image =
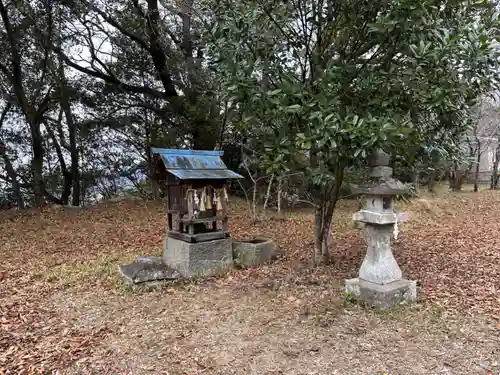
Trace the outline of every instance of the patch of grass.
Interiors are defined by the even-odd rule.
[[[346,307],[351,306],[356,303],[356,299],[355,295],[352,292],[348,291],[344,291],[342,295],[343,299],[343,306]]]
[[[229,275],[226,273],[221,273],[221,274],[208,277],[199,276],[188,278],[181,278],[174,280],[159,280],[134,284],[129,283],[122,280],[121,285],[123,290],[129,293],[140,294],[155,292],[175,293],[179,291],[186,291],[193,287],[204,286],[210,287],[214,282],[217,283],[217,281],[223,279]]]
[[[158,281],[146,282],[138,284],[133,284],[122,281],[122,289],[127,292],[130,293],[142,294],[145,293],[164,291],[168,293],[172,293],[175,289],[173,288],[183,285],[183,281],[163,280],[156,280]]]
[[[112,256],[105,256],[98,260],[89,261],[74,263],[65,263],[48,268],[43,276],[44,281],[57,284],[64,288],[86,285],[85,283],[91,281],[97,281],[98,283],[109,282],[118,285],[119,278],[117,269],[119,265],[129,263],[133,261],[133,257],[129,255],[124,257]]]
[[[379,308],[373,308],[372,310],[383,320],[398,320],[407,319],[408,313],[419,308],[414,304],[397,304],[391,307],[383,309]]]

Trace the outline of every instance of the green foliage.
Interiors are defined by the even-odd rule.
[[[210,53],[215,57],[214,69],[218,71],[228,92],[228,99],[242,114],[237,124],[241,131],[254,135],[259,141],[263,150],[262,164],[270,173],[291,168],[307,170],[314,185],[322,185],[334,181],[339,169],[352,165],[378,147],[408,156],[410,148],[414,148],[420,157],[428,157],[436,152],[451,158],[459,146],[460,137],[470,124],[470,109],[478,97],[491,89],[497,82],[497,53],[495,45],[498,34],[498,18],[493,2],[396,0],[371,2],[349,1],[339,4],[328,1],[281,2],[270,0],[255,2],[207,1],[206,5],[214,9],[217,20],[206,35]],[[299,164],[295,159],[304,156]]]

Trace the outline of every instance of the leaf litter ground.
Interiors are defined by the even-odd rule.
[[[132,260],[138,255],[160,255],[166,222],[164,206],[154,202],[128,201],[102,204],[88,209],[54,209],[43,213],[3,214],[0,225],[0,374],[288,374],[500,374],[500,209],[500,194],[487,192],[417,200],[406,206],[412,220],[403,226],[393,249],[407,279],[418,279],[419,303],[413,307],[380,312],[362,308],[347,301],[342,294],[343,279],[356,275],[365,249],[360,233],[349,226],[350,216],[356,209],[354,202],[342,202],[335,223],[333,265],[315,268],[310,265],[313,243],[313,216],[307,211],[290,212],[285,219],[271,218],[254,225],[250,223],[243,207],[233,207],[231,230],[234,237],[270,236],[279,244],[280,256],[274,263],[256,269],[236,270],[221,278],[169,284],[154,288],[129,289],[118,278],[117,266]]]

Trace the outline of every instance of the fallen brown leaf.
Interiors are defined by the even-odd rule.
[[[164,205],[156,202],[125,201],[79,210],[56,209],[45,212],[11,216],[3,221],[0,213],[0,237],[2,261],[0,265],[0,375],[14,374],[51,373],[78,363],[83,366],[91,362],[92,351],[110,335],[126,336],[133,341],[126,318],[88,324],[61,319],[60,311],[80,304],[91,320],[93,312],[107,309],[107,299],[121,293],[116,270],[117,265],[138,255],[160,254],[166,223]],[[418,280],[420,301],[425,309],[438,306],[443,310],[478,316],[500,317],[500,304],[498,300],[500,273],[500,209],[500,195],[495,192],[463,197],[459,196],[433,199],[412,207],[410,222],[401,227],[399,239],[394,246],[395,254],[406,278]],[[350,216],[357,208],[355,202],[340,202],[339,213],[335,218],[332,246],[333,265],[314,268],[311,264],[313,247],[314,219],[310,210],[297,210],[282,220],[269,219],[251,224],[244,208],[235,207],[229,225],[233,237],[243,238],[267,236],[275,240],[282,254],[274,263],[257,268],[232,272],[230,276],[207,283],[207,288],[188,308],[209,314],[218,299],[227,299],[227,304],[211,314],[231,316],[232,300],[250,295],[257,290],[269,299],[254,307],[263,317],[256,327],[271,327],[276,316],[267,316],[271,310],[265,303],[272,304],[275,297],[280,302],[272,308],[278,310],[283,305],[303,322],[313,319],[322,330],[336,325],[336,315],[327,309],[335,304],[330,299],[337,298],[344,279],[356,275],[366,248],[360,231],[349,229]],[[183,330],[166,338],[175,342],[188,341],[200,328],[194,320]],[[152,294],[151,299],[180,299],[194,287],[169,287],[163,295]],[[95,296],[104,296],[101,305],[87,305],[89,290]],[[217,365],[208,355],[209,361],[193,364],[205,371]],[[349,335],[358,335],[369,330],[358,325]],[[164,309],[166,317],[176,313],[176,305]],[[233,318],[242,321],[254,319],[251,315]],[[125,373],[120,369],[114,368],[107,373]],[[127,296],[130,309],[134,297]],[[165,349],[147,349],[163,353]],[[56,304],[54,297],[58,295],[62,296]],[[143,332],[135,340],[143,338]]]

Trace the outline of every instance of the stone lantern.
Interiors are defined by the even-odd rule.
[[[382,308],[387,308],[397,304],[411,302],[416,300],[416,282],[403,279],[401,270],[391,250],[391,237],[397,237],[398,231],[398,222],[407,221],[407,215],[403,213],[397,214],[394,208],[395,196],[409,192],[409,186],[397,180],[392,177],[392,170],[389,166],[390,156],[382,150],[377,150],[369,160],[370,174],[370,182],[363,186],[351,186],[352,193],[366,196],[365,207],[353,215],[353,220],[362,225],[368,249],[359,271],[359,277],[346,280],[345,290],[360,300]]]

